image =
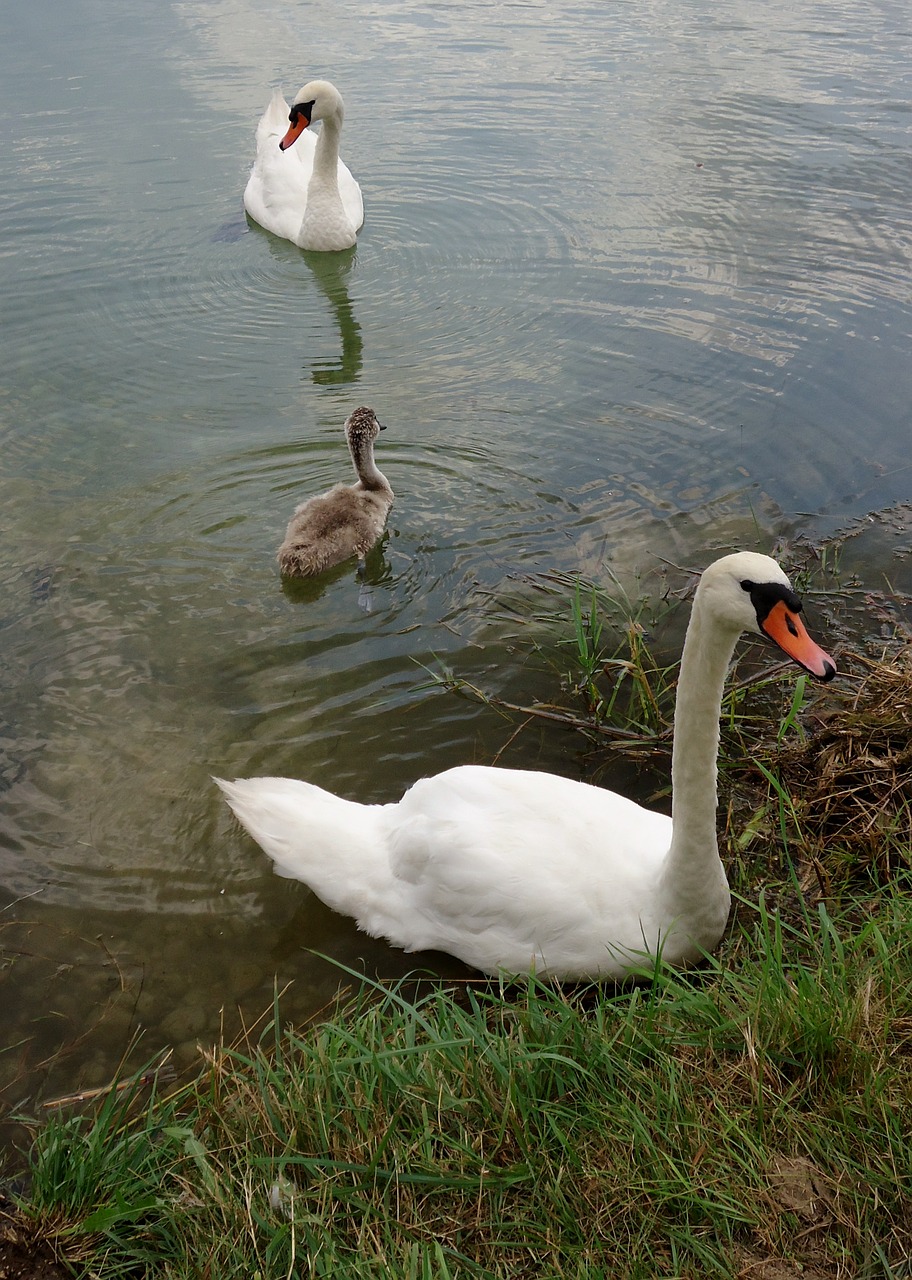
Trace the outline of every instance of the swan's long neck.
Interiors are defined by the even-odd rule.
[[[683,914],[690,908],[698,913],[709,892],[725,883],[724,871],[719,860],[716,825],[719,723],[724,684],[739,632],[711,624],[701,609],[699,595],[695,601],[682,655],[676,698],[672,768],[672,801],[673,837],[662,876],[663,888]]]
[[[315,177],[319,184],[338,189],[338,168],[342,122],[342,117],[336,113],[323,118],[320,132],[314,152],[312,182]]]
[[[350,450],[355,471],[363,487],[369,489],[391,491],[389,483],[386,478],[376,465],[374,458],[373,442],[366,438],[356,438],[349,441]]]

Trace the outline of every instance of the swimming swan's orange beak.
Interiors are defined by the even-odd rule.
[[[302,113],[298,113],[295,117],[288,130],[282,139],[279,144],[279,149],[283,151],[289,148],[309,125],[311,121]]]
[[[791,609],[784,600],[778,600],[760,622],[760,627],[769,638],[791,658],[816,678],[827,682],[836,675],[836,665],[832,658],[811,639],[798,613]]]

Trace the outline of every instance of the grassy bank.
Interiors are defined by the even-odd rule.
[[[352,1276],[903,1276],[912,1250],[912,900],[896,888],[870,895],[849,921],[815,908],[793,928],[759,905],[746,911],[720,958],[688,977],[658,971],[625,992],[563,992],[533,983],[513,992],[482,984],[452,994],[432,986],[423,994],[366,988],[332,1018],[297,1032],[282,1028],[280,1005],[255,1044],[214,1049],[192,1086],[144,1102],[112,1093],[92,1117],[55,1117],[37,1134],[27,1214],[38,1233],[91,1275]]]
[[[532,981],[509,989],[485,980],[445,989],[430,979],[385,987],[339,972],[350,993],[333,1011],[303,1029],[283,1026],[281,999],[243,1043],[205,1050],[197,1077],[177,1088],[140,1086],[107,1093],[82,1112],[61,1109],[36,1128],[19,1204],[7,1203],[7,1225],[24,1249],[41,1240],[82,1276],[255,1277],[694,1277],[886,1277],[912,1276],[912,923],[906,755],[912,711],[912,676],[899,650],[886,661],[847,657],[844,687],[824,703],[806,706],[804,681],[739,669],[724,709],[722,851],[739,899],[719,953],[687,975],[652,968],[628,987],[563,990]],[[633,616],[609,648],[598,598],[576,593],[562,682],[569,706],[513,708],[513,716],[578,719],[594,744],[608,737],[638,766],[662,760],[668,748],[674,672],[653,657]]]

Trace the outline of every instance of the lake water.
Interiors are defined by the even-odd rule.
[[[555,573],[647,579],[664,558],[699,567],[718,552],[802,533],[815,538],[908,497],[912,232],[910,12],[905,2],[638,4],[372,0],[299,4],[220,0],[151,5],[52,1],[5,8],[0,47],[0,287],[4,310],[0,434],[0,969],[8,1101],[109,1080],[131,1034],[141,1031],[140,1059],[170,1043],[187,1059],[195,1042],[266,1008],[274,981],[294,983],[284,1010],[302,1016],[330,997],[340,974],[311,950],[385,976],[416,964],[336,918],[299,885],[278,879],[217,798],[209,774],[290,773],[372,802],[395,798],[418,777],[468,759],[541,766],[579,776],[578,741],[559,730],[521,734],[491,710],[430,688],[423,667],[443,663],[490,691],[524,699],[556,695],[553,679],[528,662],[539,583]],[[289,95],[315,75],[333,79],[347,100],[342,153],[363,187],[367,220],[353,252],[310,256],[246,223],[241,204],[257,119],[276,83]],[[388,538],[369,561],[371,612],[362,609],[352,564],[302,589],[283,591],[273,556],[294,504],[349,473],[341,423],[364,402],[388,425],[377,455],[397,494]],[[897,569],[887,537],[869,549],[871,577]]]

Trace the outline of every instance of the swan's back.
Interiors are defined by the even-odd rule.
[[[522,974],[533,967],[540,973],[569,977],[622,972],[618,957],[654,946],[657,928],[642,904],[651,903],[671,837],[670,818],[647,810],[622,795],[548,773],[462,765],[416,783],[388,813],[396,812],[390,838],[390,861],[397,883],[412,887],[411,918],[395,932],[385,931],[400,946],[413,948],[417,921],[431,922],[421,936],[423,945],[449,951],[488,973],[503,969]]]
[[[297,146],[285,152],[280,151],[279,142],[287,130],[289,107],[281,93],[276,89],[258,124],[256,134],[257,155],[244,192],[244,205],[247,212],[258,224],[282,238],[296,241],[301,228],[313,163],[316,138],[308,129],[299,139]]]
[[[281,139],[287,131],[290,107],[279,89],[275,89],[270,100],[257,125],[256,136],[257,152],[264,151],[268,143],[273,139],[277,150]]]

